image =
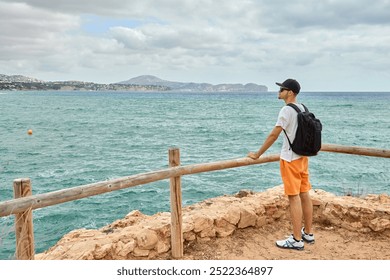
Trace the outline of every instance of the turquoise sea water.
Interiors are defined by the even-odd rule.
[[[249,150],[257,150],[274,125],[283,102],[277,99],[277,93],[168,93],[106,92],[0,92],[0,202],[13,198],[13,179],[28,177],[32,179],[33,195],[95,182],[166,168],[168,164],[168,149],[174,146],[180,148],[182,165],[245,157]],[[66,233],[77,228],[98,228],[125,216],[130,211],[138,209],[147,214],[169,210],[169,181],[165,180],[146,185],[40,209],[34,211],[34,228],[36,252],[41,252],[53,245]],[[389,111],[390,93],[304,93],[299,94],[299,101],[308,106],[323,123],[323,143],[364,146],[390,149],[390,115]],[[388,159],[328,153],[322,153],[310,160],[311,181],[314,187],[342,195],[349,191],[358,194],[375,193],[390,193],[390,165]],[[183,204],[188,205],[212,197],[235,193],[242,189],[262,190],[281,184],[278,162],[186,176],[182,177]],[[14,217],[0,217],[0,259],[13,259],[15,250]],[[281,137],[267,153],[279,153],[282,141]],[[32,135],[27,134],[28,129],[34,130]]]

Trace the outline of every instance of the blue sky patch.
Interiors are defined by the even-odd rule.
[[[121,26],[122,27],[135,28],[143,25],[150,21],[145,21],[145,19],[140,20],[132,19],[120,19],[104,17],[99,16],[95,15],[82,15],[82,30],[90,34],[97,35],[107,32],[111,27]]]

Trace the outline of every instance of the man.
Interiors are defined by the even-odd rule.
[[[276,241],[276,245],[281,248],[303,250],[305,241],[309,243],[314,243],[315,239],[312,233],[312,222],[313,208],[311,199],[309,192],[311,185],[309,181],[308,162],[308,158],[297,154],[293,152],[285,135],[280,157],[280,170],[285,192],[289,200],[291,220],[293,229],[293,233],[287,239]],[[284,106],[279,113],[278,119],[275,126],[260,148],[257,152],[249,152],[248,157],[255,159],[259,158],[278,138],[281,133],[284,129],[292,144],[293,143],[298,124],[297,123],[297,113],[291,106]],[[281,83],[276,83],[280,88],[278,98],[284,100],[285,104],[292,103],[296,104],[301,110],[304,110],[303,106],[297,103],[297,96],[300,91],[300,85],[295,79],[288,79]],[[302,227],[302,215],[304,219],[304,227]]]

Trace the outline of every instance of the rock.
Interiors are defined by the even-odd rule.
[[[312,197],[312,202],[313,206],[320,206],[322,204],[321,200],[313,198]]]
[[[139,232],[136,237],[137,243],[138,248],[142,250],[149,250],[153,249],[156,245],[158,241],[158,237],[156,233],[154,231],[146,229]]]
[[[225,237],[230,235],[235,231],[236,227],[236,226],[230,223],[223,218],[220,218],[215,220],[215,226],[216,236],[219,237]]]
[[[208,227],[210,228],[206,228],[202,230],[199,234],[199,235],[201,238],[210,237],[215,237],[216,235],[216,231],[214,227]]]
[[[188,232],[184,232],[183,235],[183,239],[186,241],[192,241],[196,239],[196,234],[192,231]]]
[[[112,244],[106,244],[102,246],[98,245],[97,244],[93,253],[93,255],[94,259],[98,259],[96,260],[103,259],[111,250]]]
[[[267,218],[264,216],[259,216],[256,221],[256,227],[261,227],[267,224]]]
[[[124,219],[118,220],[98,230],[81,229],[72,231],[67,234],[52,247],[43,253],[34,255],[36,260],[61,259],[141,259],[154,257],[168,252],[171,248],[170,213],[158,213],[152,216],[145,215],[136,210],[129,213]],[[288,199],[284,194],[283,186],[278,186],[259,193],[241,193],[241,197],[229,196],[208,199],[206,203],[199,203],[183,208],[183,239],[187,242],[204,242],[216,237],[221,238],[232,235],[236,230],[252,226],[261,227],[278,219],[285,219],[289,211]],[[390,234],[390,197],[386,195],[369,195],[365,198],[349,197],[339,197],[321,190],[311,190],[314,209],[314,221],[326,227],[340,226],[351,231],[363,234],[367,232],[386,232]]]
[[[145,249],[135,248],[133,252],[134,256],[137,257],[147,257],[149,256],[149,252],[151,251]]]
[[[381,196],[380,194],[378,198],[379,202],[379,203],[384,204],[390,203],[390,196],[386,194],[381,194]]]
[[[248,209],[244,208],[241,211],[240,216],[240,220],[237,226],[239,228],[245,228],[250,226],[254,226],[256,225],[257,217],[255,213],[252,209]]]
[[[377,218],[370,222],[369,226],[372,230],[376,232],[383,231],[387,229],[390,229],[390,221],[389,219],[385,219]]]
[[[158,217],[156,217],[156,218],[149,221],[148,221],[147,225],[144,226],[148,228],[148,229],[158,233],[161,237],[162,238],[167,238],[171,236],[171,228],[170,221],[171,223],[170,217],[166,218],[162,217],[162,219],[158,219]]]
[[[161,241],[159,241],[156,246],[156,250],[158,254],[160,254],[168,252],[170,249],[171,248],[170,243],[166,243]]]
[[[195,233],[203,231],[203,230],[211,228],[213,225],[213,220],[206,216],[201,214],[197,214],[193,219],[194,221],[194,231]]]
[[[273,204],[269,204],[265,205],[265,213],[266,215],[271,217],[276,213],[278,212],[278,208],[276,204],[275,203]]]
[[[250,190],[241,190],[234,196],[238,198],[246,197],[250,195],[254,194],[254,192]]]
[[[135,240],[131,240],[130,242],[124,243],[121,241],[118,242],[117,245],[115,252],[116,254],[117,255],[121,257],[125,257],[129,254],[135,249],[136,245],[136,244]]]
[[[183,233],[186,233],[191,231],[194,230],[195,226],[194,223],[193,218],[187,215],[185,216],[183,216],[182,223],[182,227]]]
[[[241,214],[240,208],[237,206],[230,206],[227,210],[223,215],[222,218],[228,222],[229,223],[233,225],[237,225],[240,220]]]

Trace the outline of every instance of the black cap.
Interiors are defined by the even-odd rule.
[[[276,82],[276,85],[281,86],[279,87],[285,88],[291,90],[295,93],[297,94],[299,93],[301,88],[299,83],[294,79],[288,79],[281,83]]]

